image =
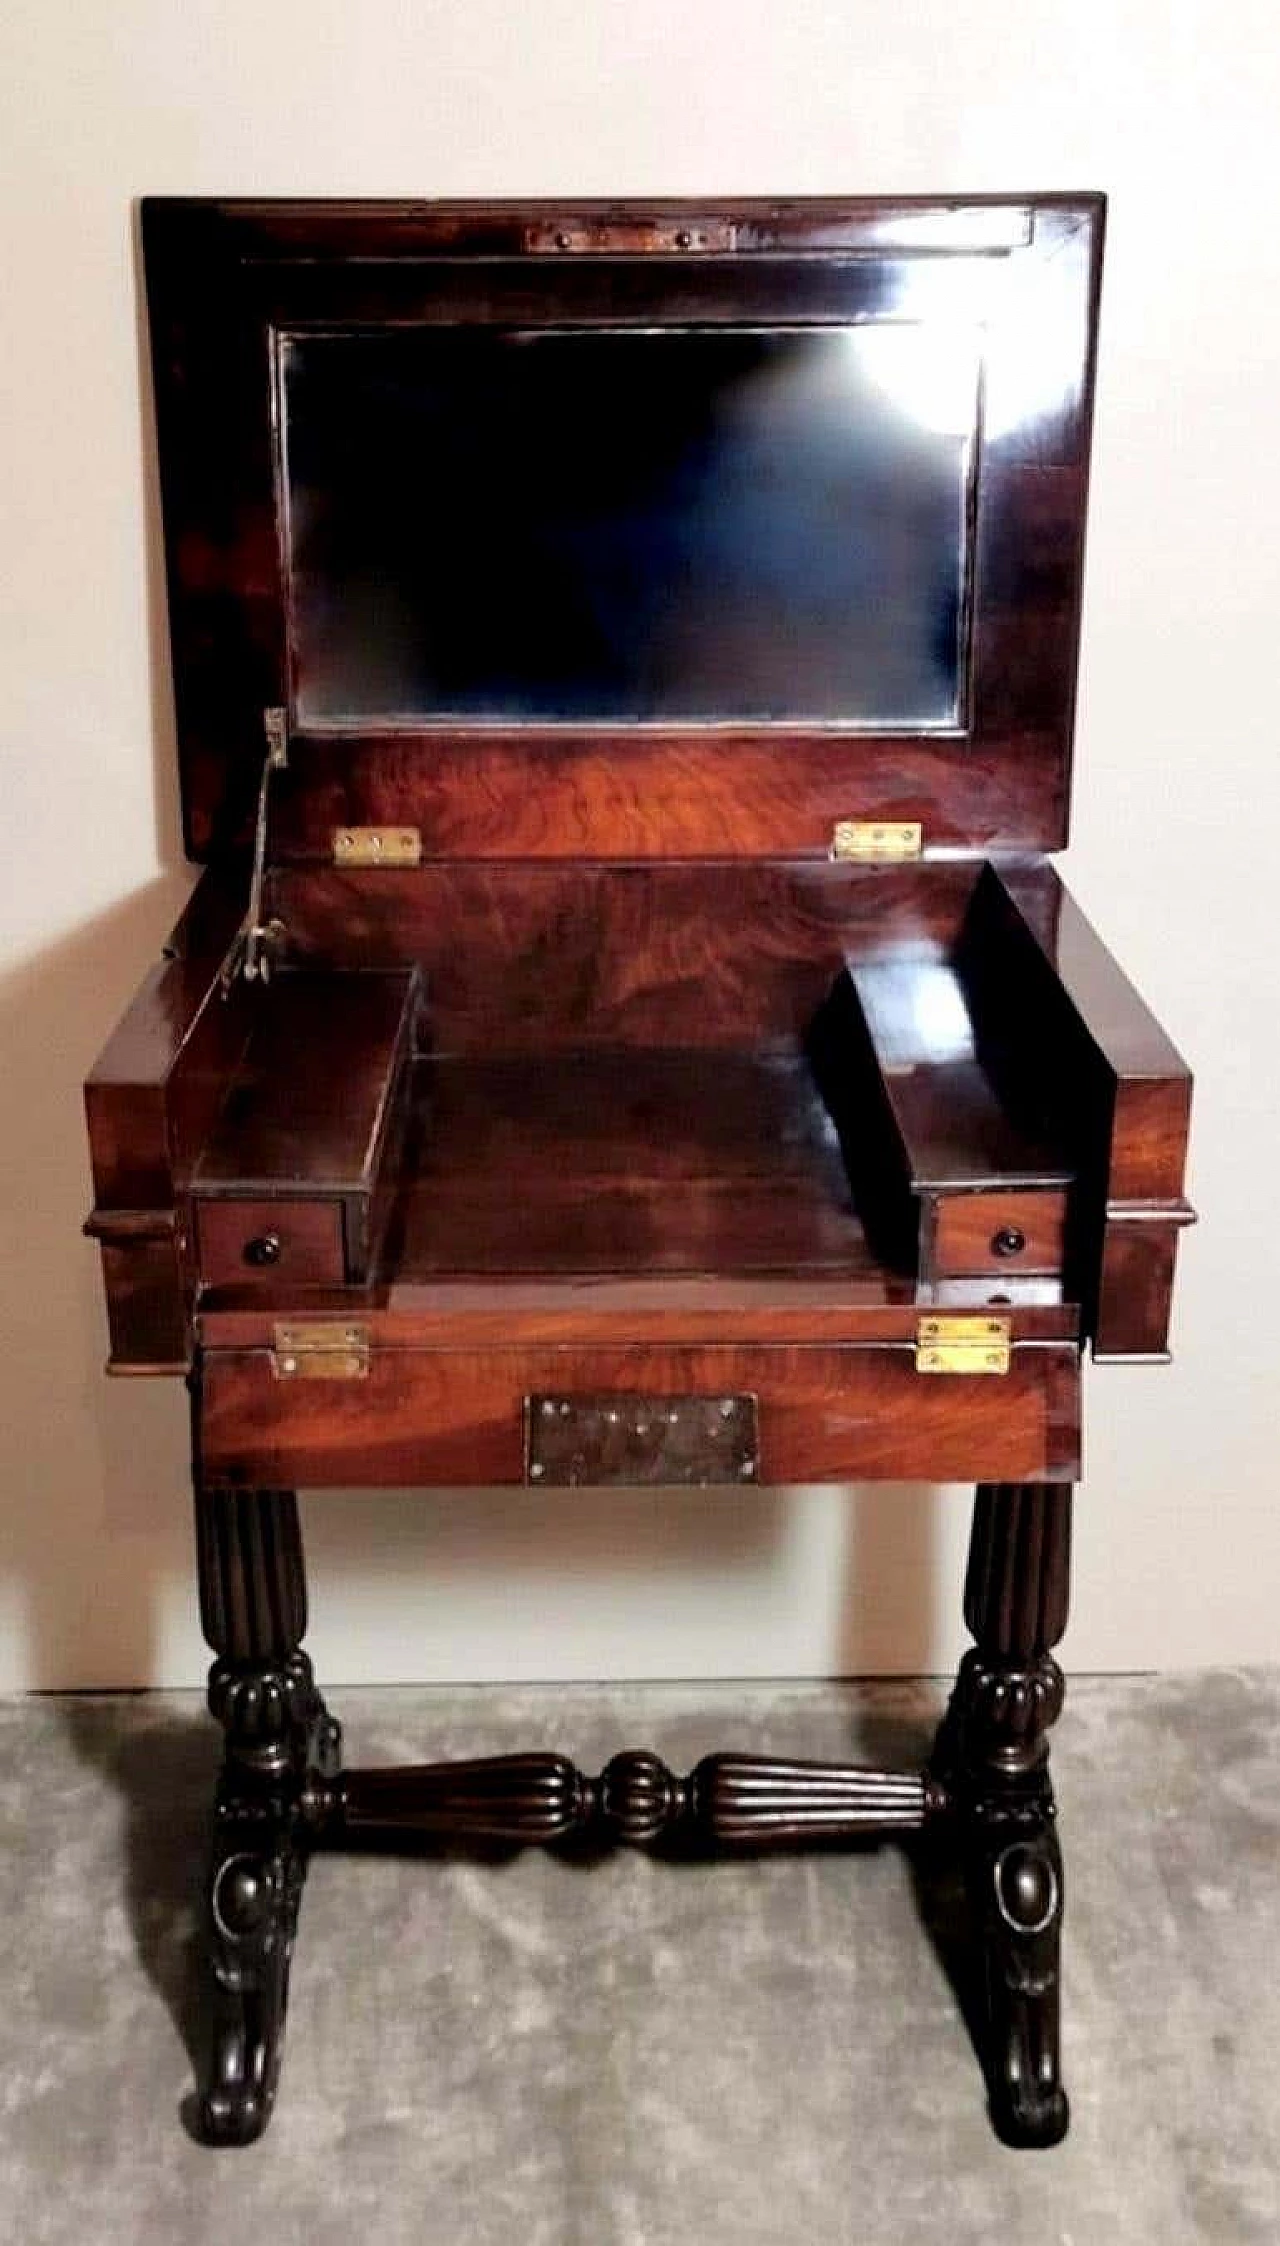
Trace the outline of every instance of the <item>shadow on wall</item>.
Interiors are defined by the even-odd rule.
[[[126,993],[156,950],[181,904],[185,883],[175,875],[161,879],[28,961],[0,983],[0,1048],[9,1090],[0,1145],[0,1164],[8,1184],[5,1253],[0,1262],[0,1421],[5,1427],[6,1490],[1,1534],[6,1552],[3,1647],[7,1684],[46,1687],[145,1679],[152,1673],[157,1579],[186,1564],[189,1547],[185,1399],[179,1386],[104,1380],[106,1337],[95,1250],[79,1231],[92,1200],[81,1086]]]
[[[326,1683],[386,1674],[453,1681],[483,1673],[496,1681],[909,1674],[938,1668],[954,1631],[938,1629],[936,1585],[944,1555],[949,1575],[960,1523],[953,1494],[924,1486],[888,1484],[849,1490],[493,1490],[311,1493],[302,1507],[312,1589],[310,1650]],[[959,1577],[945,1604],[948,1623],[959,1616]]]

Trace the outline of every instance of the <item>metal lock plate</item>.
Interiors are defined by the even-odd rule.
[[[587,1396],[536,1394],[525,1398],[525,1479],[530,1485],[604,1487],[745,1485],[756,1482],[759,1465],[757,1399],[752,1395],[715,1396],[610,1394]]]

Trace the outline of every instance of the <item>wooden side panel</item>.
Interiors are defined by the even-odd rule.
[[[1179,1227],[1115,1206],[1109,1211],[1104,1238],[1098,1313],[1093,1352],[1097,1361],[1140,1360],[1158,1362],[1168,1361],[1168,1334]]]
[[[109,1371],[113,1373],[168,1374],[185,1371],[189,1354],[180,1253],[175,1234],[166,1235],[120,1240],[100,1240],[110,1339]]]
[[[1080,1167],[1080,1184],[1073,1195],[1067,1245],[1067,1285],[1084,1305],[1086,1327],[1100,1356],[1162,1359],[1166,1356],[1177,1230],[1194,1219],[1182,1193],[1193,1080],[1181,1056],[1048,864],[985,870],[975,892],[957,950],[987,1067],[1030,1112],[1051,1111]]]
[[[922,1376],[909,1347],[642,1347],[544,1350],[373,1350],[366,1378],[326,1380],[277,1377],[269,1351],[208,1350],[201,1365],[199,1420],[203,1469],[211,1479],[265,1486],[512,1485],[524,1481],[523,1399],[532,1393],[758,1396],[761,1483],[869,1480],[1073,1480],[1079,1472],[1079,1357],[1072,1345],[1018,1347],[1004,1377]]]
[[[149,972],[90,1073],[84,1090],[96,1203],[86,1230],[101,1243],[111,1338],[111,1371],[182,1371],[189,1357],[188,1309],[192,1284],[183,1204],[190,1177],[248,1033],[242,993],[224,1002],[218,992],[217,971],[236,924],[235,898],[212,873],[204,875],[164,954]]]

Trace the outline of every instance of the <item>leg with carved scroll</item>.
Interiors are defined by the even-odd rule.
[[[306,1595],[296,1497],[292,1491],[198,1489],[196,1507],[202,1624],[217,1657],[209,1677],[209,1705],[225,1731],[225,1754],[215,1802],[213,1839],[205,1902],[211,2040],[199,2104],[200,2132],[212,2143],[248,2143],[260,2134],[270,2116],[280,2065],[291,1951],[306,1862],[305,1800],[309,1772],[337,1773],[339,1729],[323,1708],[301,1640],[306,1627]]]
[[[1006,2142],[1026,2146],[1051,2146],[1064,2136],[1070,2116],[1059,2073],[1059,1956],[1064,1880],[1048,1766],[1048,1732],[1062,1707],[1063,1678],[1051,1652],[1065,1630],[1068,1604],[1072,1490],[1067,1485],[983,1485],[977,1492],[965,1596],[965,1618],[977,1644],[964,1658],[932,1764],[961,1821],[966,1879],[983,1969],[985,2065],[994,2125]]]

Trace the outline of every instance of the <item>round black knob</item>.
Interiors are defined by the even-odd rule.
[[[691,231],[687,229],[680,229],[677,233],[675,238],[677,247],[682,250],[687,250],[691,248],[693,243],[693,236]]]
[[[1006,1226],[998,1229],[992,1238],[991,1247],[996,1256],[1007,1258],[1020,1254],[1026,1246],[1026,1234],[1015,1226]]]
[[[280,1259],[282,1244],[278,1233],[271,1231],[252,1238],[246,1243],[243,1252],[243,1260],[252,1267],[260,1268],[275,1265]]]

